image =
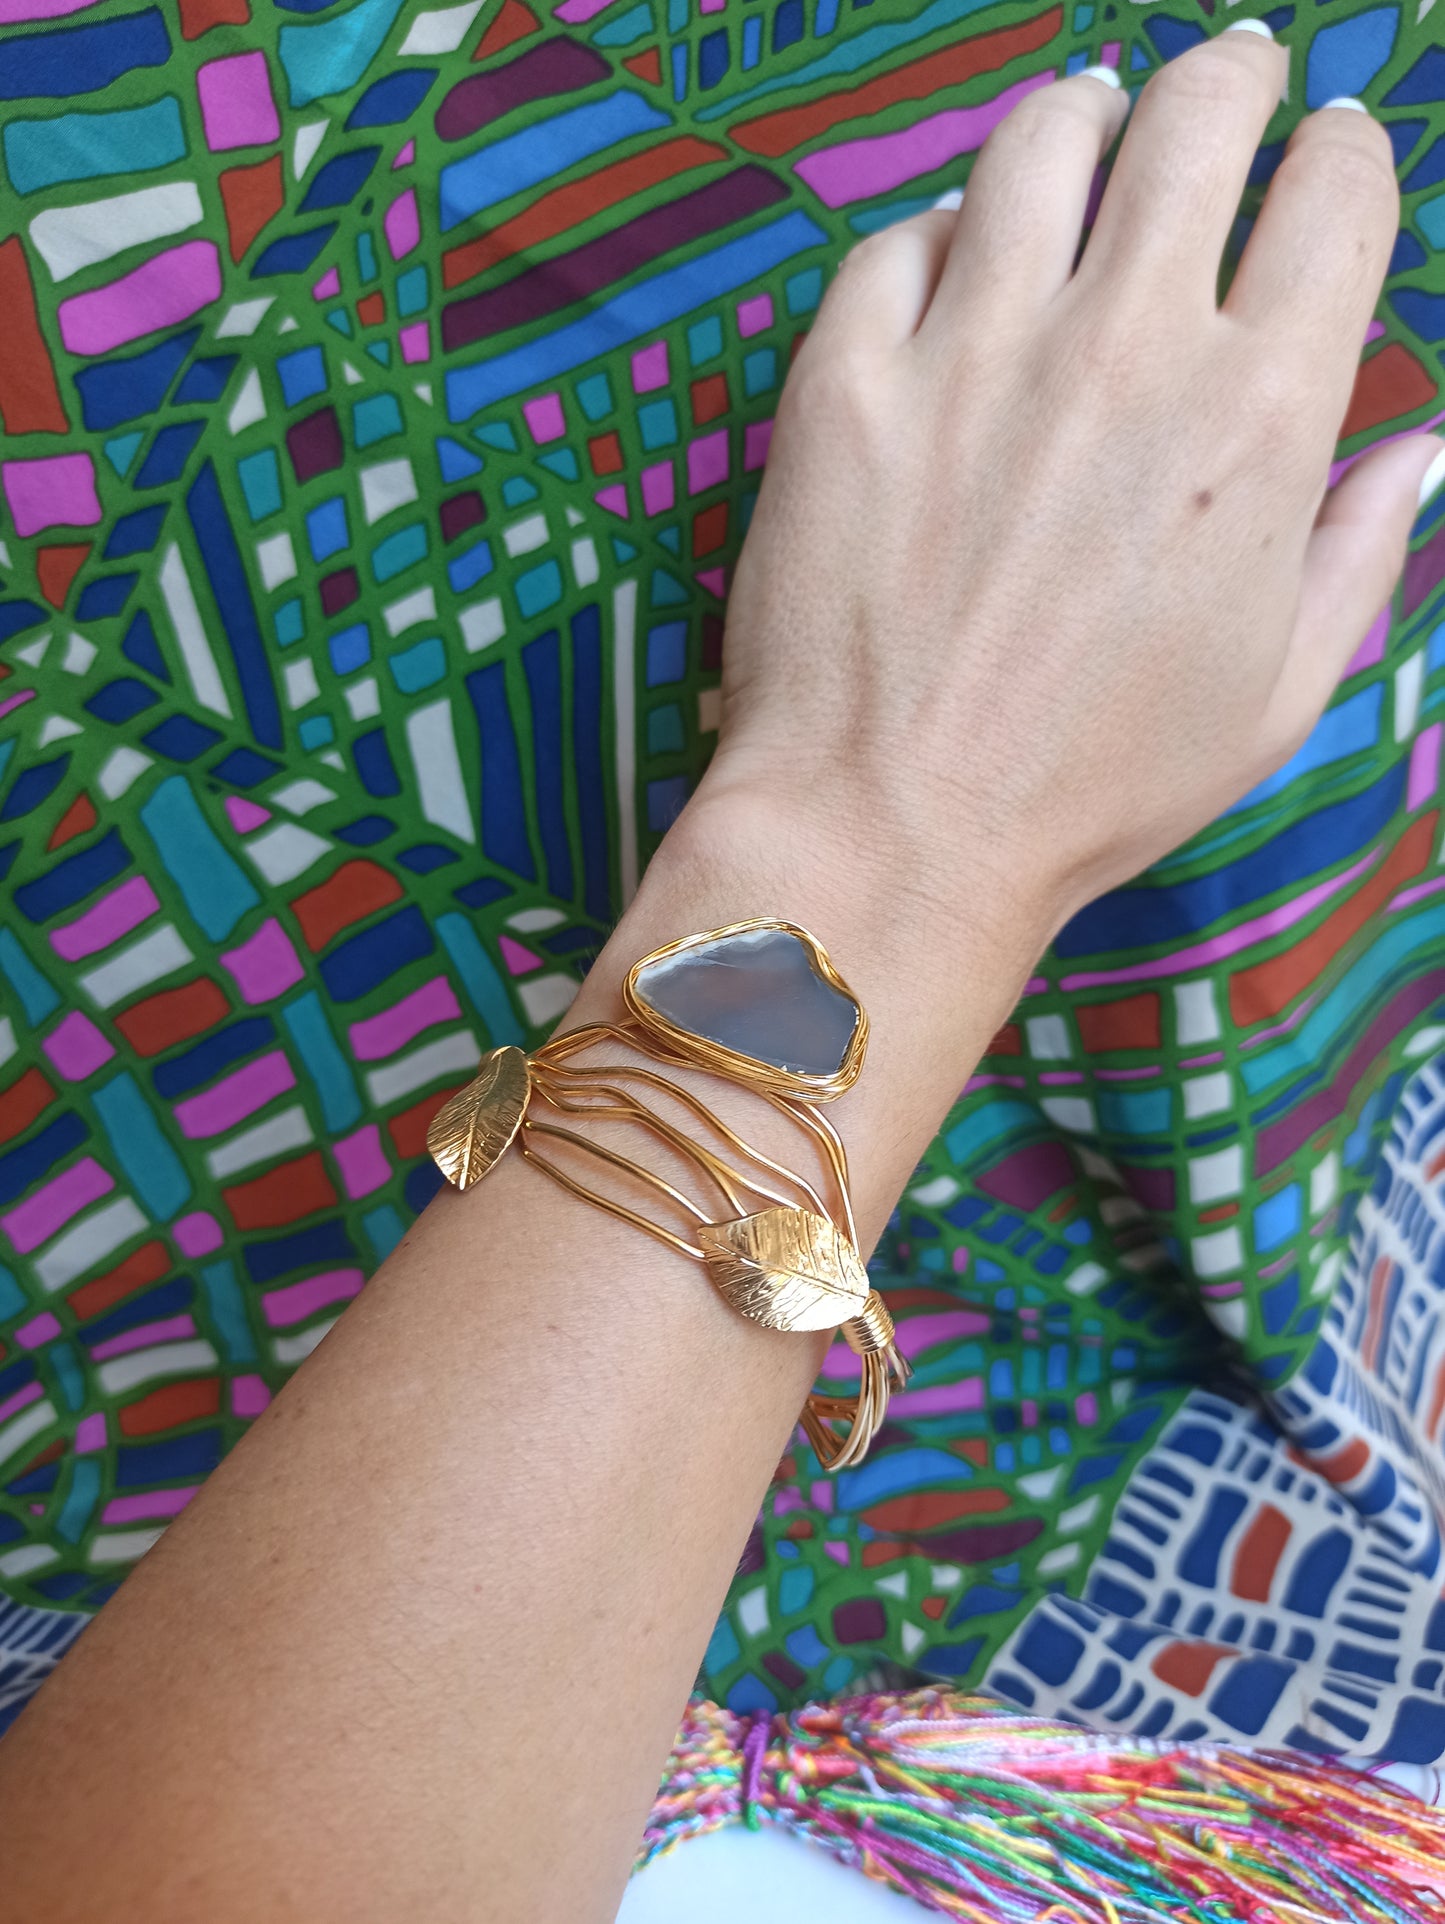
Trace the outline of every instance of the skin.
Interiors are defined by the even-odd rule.
[[[1168,66],[1143,91],[1081,265],[1073,271],[1091,175],[1122,124],[1126,99],[1084,75],[1031,94],[982,152],[960,216],[930,214],[867,241],[845,263],[785,393],[766,479],[731,604],[719,755],[583,989],[570,1021],[610,1019],[629,963],[673,936],[754,914],[783,914],[813,929],[870,1010],[874,1037],[863,1079],[832,1111],[849,1145],[866,1246],[1051,933],[1077,905],[1164,853],[1284,760],[1305,737],[1396,577],[1435,440],[1417,436],[1371,455],[1326,499],[1326,472],[1398,218],[1388,140],[1365,115],[1324,110],[1295,133],[1224,308],[1216,300],[1219,258],[1251,157],[1285,78],[1285,55],[1261,36],[1228,33]],[[63,1924],[596,1920],[612,1918],[662,1760],[742,1543],[825,1344],[761,1331],[729,1313],[694,1265],[562,1193],[513,1158],[468,1197],[441,1197],[63,1664],[0,1749],[4,1915]],[[779,1124],[764,1146],[796,1156]]]

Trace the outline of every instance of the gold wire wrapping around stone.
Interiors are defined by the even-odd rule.
[[[825,1471],[860,1463],[886,1414],[891,1382],[905,1383],[910,1370],[895,1345],[893,1323],[859,1256],[843,1140],[811,1096],[795,1096],[752,1082],[753,1092],[805,1131],[824,1170],[818,1183],[773,1160],[729,1127],[693,1092],[643,1062],[627,1060],[588,1065],[574,1059],[599,1044],[622,1045],[655,1063],[725,1075],[714,1061],[698,1062],[682,1040],[650,1033],[631,1019],[617,1025],[595,1024],[555,1037],[529,1058],[513,1047],[492,1051],[476,1079],[442,1106],[428,1131],[428,1148],[449,1182],[464,1190],[482,1179],[515,1139],[523,1156],[565,1189],[698,1261],[730,1306],[761,1325],[781,1330],[840,1330],[860,1360],[860,1386],[853,1397],[811,1393],[799,1420]],[[556,1118],[598,1119],[640,1127],[687,1164],[726,1213],[706,1207],[664,1176]],[[654,1219],[618,1196],[594,1189],[563,1162],[607,1167],[653,1200],[678,1226]],[[650,1098],[661,1098],[687,1115],[691,1129],[659,1113]]]

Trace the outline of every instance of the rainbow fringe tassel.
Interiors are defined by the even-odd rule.
[[[783,1715],[738,1715],[700,1698],[690,1704],[645,1835],[640,1865],[684,1838],[733,1823],[782,1825],[937,1912],[982,1924],[1224,1924],[1412,1924],[1445,1919],[1445,1811],[1434,1810],[1372,1777],[1309,1756],[1205,1746],[1177,1748],[1022,1716],[983,1698],[932,1688],[901,1696],[862,1696]]]

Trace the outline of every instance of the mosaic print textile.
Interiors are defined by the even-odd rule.
[[[313,1345],[434,1191],[424,1124],[490,1044],[541,1041],[695,779],[714,736],[726,573],[747,525],[787,362],[847,245],[957,184],[989,129],[1028,89],[1101,59],[1135,82],[1224,23],[1215,0],[1148,6],[1027,0],[205,0],[0,0],[0,1110],[0,1713],[11,1712]],[[801,1449],[784,1463],[707,1656],[706,1686],[736,1711],[770,1710],[854,1684],[882,1658],[1141,1735],[1235,1735],[1426,1763],[1445,1753],[1443,1212],[1445,939],[1439,787],[1445,708],[1445,508],[1423,517],[1395,609],[1367,639],[1311,743],[1192,846],[1068,926],[912,1182],[878,1260],[916,1374],[871,1462],[829,1482]],[[1367,97],[1396,145],[1405,218],[1345,432],[1344,455],[1437,417],[1445,317],[1445,46],[1434,0],[1308,2],[1266,15],[1292,53],[1291,91],[1260,154],[1244,224],[1299,112],[1342,92]]]

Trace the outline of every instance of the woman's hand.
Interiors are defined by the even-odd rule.
[[[729,605],[722,742],[702,798],[763,796],[778,819],[817,825],[818,850],[837,848],[839,821],[868,826],[847,858],[953,919],[975,903],[980,866],[1033,908],[1041,942],[1072,909],[1176,846],[1288,757],[1309,732],[1399,573],[1423,477],[1440,443],[1419,435],[1375,452],[1326,497],[1327,471],[1398,224],[1390,141],[1365,113],[1335,106],[1309,116],[1292,136],[1224,304],[1217,299],[1221,260],[1253,158],[1287,76],[1286,53],[1259,31],[1228,31],[1165,67],[1142,91],[1077,270],[1085,210],[1096,167],[1125,122],[1127,96],[1085,74],[1034,92],[992,136],[975,167],[960,214],[930,212],[856,247],[834,283],[784,393],[760,502]]]

